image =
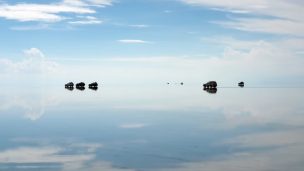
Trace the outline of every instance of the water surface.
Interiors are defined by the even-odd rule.
[[[219,88],[215,94],[202,91],[202,86],[171,84],[157,86],[102,86],[96,91],[88,89],[81,91],[76,89],[72,91],[59,87],[31,87],[26,89],[7,87],[3,87],[0,91],[0,171],[33,171],[98,171],[102,170],[111,171],[161,171],[165,170],[184,171],[219,171],[223,170],[234,171],[267,171],[271,170],[282,171],[288,170],[302,171],[304,167],[304,92],[302,88]]]

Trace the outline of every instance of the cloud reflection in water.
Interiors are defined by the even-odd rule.
[[[4,125],[0,132],[0,136],[5,134],[4,130],[9,130],[9,136],[2,136],[7,144],[0,145],[0,165],[7,170],[14,170],[13,167],[28,166],[34,167],[39,165],[52,166],[49,170],[170,170],[256,170],[285,170],[289,168],[293,170],[301,170],[304,156],[303,151],[304,144],[303,131],[303,91],[296,89],[223,89],[215,95],[210,95],[202,91],[201,87],[189,86],[181,87],[148,87],[133,89],[129,87],[119,88],[103,87],[101,91],[68,92],[63,89],[56,91],[49,90],[43,94],[43,99],[59,99],[57,100],[42,100],[30,94],[12,93],[5,97],[0,109],[2,114],[0,124]],[[15,117],[13,108],[24,106],[25,101],[38,111],[43,111],[46,116],[31,124],[23,120],[13,120],[8,118]],[[25,141],[12,141],[21,137],[30,139],[35,137],[36,143]],[[26,115],[30,107],[22,107]],[[23,100],[10,100],[13,99],[22,99],[21,95],[25,95]],[[16,124],[24,126],[15,128]],[[32,102],[28,99],[37,100],[37,102]],[[3,122],[10,122],[10,124],[1,124]],[[26,153],[33,157],[27,157]],[[48,139],[40,143],[44,139]]]

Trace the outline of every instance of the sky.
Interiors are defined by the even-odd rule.
[[[201,83],[211,80],[217,80],[223,86],[235,85],[237,81],[244,81],[254,86],[304,86],[304,13],[304,2],[300,0],[233,0],[229,1],[221,0],[113,0],[59,0],[55,1],[43,0],[0,0],[0,78],[12,83],[21,82],[40,82],[51,84],[82,80],[87,81],[95,80],[113,84],[131,82],[141,83],[145,82],[176,82]]]

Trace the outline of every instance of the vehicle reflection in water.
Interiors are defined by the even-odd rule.
[[[77,86],[76,89],[82,91],[86,90],[85,89],[85,87],[79,86]]]
[[[217,88],[204,88],[203,90],[211,94],[216,94],[217,92]]]
[[[7,171],[24,170],[29,171],[82,171],[86,170],[93,171],[101,170],[114,171],[188,171],[213,170],[240,171],[245,169],[249,171],[259,171],[270,170],[283,171],[287,170],[302,171],[304,164],[304,113],[303,109],[304,93],[303,89],[223,89],[215,96],[207,96],[201,93],[201,87],[192,87],[187,84],[182,87],[178,86],[148,87],[103,87],[102,92],[85,91],[80,93],[70,93],[60,87],[56,89],[48,88],[40,90],[34,89],[14,91],[0,91],[0,135],[1,139],[0,148],[0,171]]]
[[[98,90],[98,87],[89,87],[89,89],[96,91]]]
[[[73,91],[74,89],[74,87],[66,87],[64,88],[70,91]]]

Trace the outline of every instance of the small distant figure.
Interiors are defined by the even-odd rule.
[[[240,87],[244,87],[244,82],[239,82],[238,85]]]
[[[217,88],[217,82],[215,81],[210,81],[205,84],[203,84],[205,90],[206,89],[212,89]]]
[[[96,82],[89,84],[89,89],[91,89],[97,91],[98,89],[98,83]]]
[[[179,84],[184,85],[184,83],[182,82]]]
[[[66,89],[67,88],[74,87],[74,83],[72,82],[68,82],[70,83],[65,84]]]
[[[168,85],[171,83],[167,82],[167,86]]]

